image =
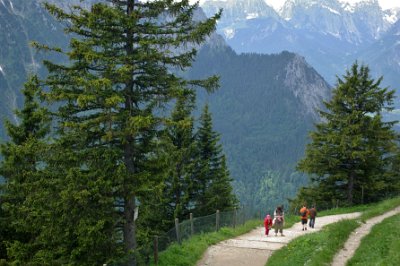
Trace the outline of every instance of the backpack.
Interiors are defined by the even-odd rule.
[[[307,214],[307,210],[305,207],[304,210],[300,213],[302,217],[305,217]]]

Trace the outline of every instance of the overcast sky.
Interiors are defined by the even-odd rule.
[[[400,0],[378,0],[381,6],[384,10],[389,8],[396,7],[400,7]],[[278,9],[284,4],[285,0],[265,0],[268,4],[272,6],[276,9]],[[352,3],[365,1],[367,0],[339,0],[339,1]]]

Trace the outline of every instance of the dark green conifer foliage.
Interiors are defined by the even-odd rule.
[[[222,145],[219,143],[220,139],[218,133],[213,130],[212,119],[208,105],[205,105],[200,118],[200,125],[196,136],[197,142],[197,150],[198,154],[196,160],[196,170],[194,174],[195,197],[194,198],[195,208],[194,212],[197,216],[208,215],[215,212],[217,210],[223,211],[234,207],[236,203],[236,198],[232,192],[231,179],[227,170],[225,157],[222,152]]]
[[[193,184],[192,179],[194,170],[196,145],[193,129],[194,119],[191,114],[194,108],[195,97],[189,90],[186,94],[178,98],[174,109],[172,112],[170,124],[167,128],[167,139],[170,144],[169,154],[170,166],[165,183],[164,195],[166,208],[166,215],[162,218],[168,221],[170,226],[173,224],[174,218],[181,220],[188,219],[193,199]]]
[[[44,162],[43,158],[47,148],[46,139],[50,129],[50,118],[48,110],[40,104],[40,87],[38,78],[32,75],[26,83],[22,91],[24,98],[24,105],[22,109],[15,112],[19,122],[18,124],[13,124],[9,121],[5,121],[6,129],[10,140],[0,146],[0,151],[3,158],[0,164],[0,175],[5,178],[5,184],[1,186],[0,197],[0,210],[1,214],[0,221],[0,259],[9,257],[13,259],[18,256],[20,246],[29,251],[37,248],[34,244],[34,240],[38,234],[38,230],[29,223],[29,217],[36,214],[29,213],[29,208],[34,202],[35,195],[40,192],[35,189],[43,174],[42,167]],[[5,250],[6,245],[9,246],[8,257]],[[16,260],[23,264],[23,260]]]
[[[208,200],[206,207],[211,210],[222,210],[220,211],[230,210],[237,205],[238,201],[234,195],[231,183],[234,180],[230,177],[230,173],[227,167],[226,159],[225,155],[222,155],[218,173],[216,175],[209,188],[207,192],[207,196]]]
[[[70,51],[64,53],[71,60],[69,65],[58,65],[48,61],[44,62],[50,73],[47,81],[50,91],[47,95],[48,100],[59,104],[57,114],[60,155],[59,165],[63,165],[66,170],[65,176],[58,176],[60,200],[57,208],[66,212],[54,223],[60,225],[57,231],[65,233],[65,243],[58,255],[66,264],[91,265],[112,262],[119,257],[126,259],[120,263],[135,265],[142,246],[138,244],[137,235],[146,235],[147,228],[141,228],[137,226],[146,215],[139,215],[138,221],[134,221],[134,212],[137,207],[148,211],[148,197],[156,197],[164,174],[159,152],[159,136],[165,120],[162,109],[165,104],[177,97],[183,89],[190,89],[200,86],[212,91],[217,87],[218,79],[214,77],[204,80],[185,80],[170,72],[172,68],[183,69],[190,66],[196,54],[196,45],[201,43],[214,31],[216,20],[220,15],[194,24],[192,17],[198,5],[190,5],[188,0],[180,1],[165,0],[145,2],[134,0],[111,0],[96,4],[89,11],[77,6],[69,13],[46,3],[47,10],[68,25],[66,32],[74,34],[70,44]]]
[[[326,111],[320,111],[322,122],[318,123],[314,132],[310,134],[311,142],[306,149],[306,156],[298,163],[298,169],[309,174],[315,185],[310,192],[323,201],[328,202],[334,199],[345,201],[350,205],[356,203],[373,201],[385,196],[389,184],[386,183],[386,175],[390,170],[391,160],[396,150],[396,135],[392,128],[394,122],[383,122],[381,112],[385,110],[392,110],[394,92],[380,86],[382,78],[375,81],[369,76],[369,67],[355,64],[346,73],[342,79],[338,78],[338,83],[333,92],[333,97],[329,102],[325,102]],[[304,190],[302,194],[308,194]]]

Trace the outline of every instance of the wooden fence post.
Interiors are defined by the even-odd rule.
[[[193,217],[193,213],[190,213],[190,217],[191,231],[191,236],[195,235],[194,234],[194,226]]]
[[[234,230],[236,226],[236,222],[237,210],[238,209],[234,208],[233,217],[233,224],[232,222],[233,225]]]
[[[158,264],[158,236],[155,236],[154,239],[154,262],[157,266]]]
[[[180,236],[179,227],[179,219],[177,218],[175,218],[175,222],[176,236],[178,243],[181,244]]]
[[[220,212],[218,209],[216,212],[216,231],[219,231],[220,221]]]

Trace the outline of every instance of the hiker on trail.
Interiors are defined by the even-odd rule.
[[[302,226],[303,227],[302,230],[307,230],[307,223],[309,212],[309,211],[306,206],[305,203],[302,208],[300,210],[300,215]]]
[[[264,219],[265,233],[266,236],[270,235],[269,234],[269,230],[271,229],[272,225],[272,219],[270,215],[268,214],[267,214]]]
[[[276,237],[279,231],[282,237],[283,235],[284,237],[283,233],[284,217],[283,206],[278,206],[275,211],[274,214],[274,221],[275,235]]]
[[[310,228],[314,228],[315,220],[316,215],[317,217],[317,212],[315,206],[311,206],[313,207],[309,210],[309,215],[310,219],[309,224]]]

